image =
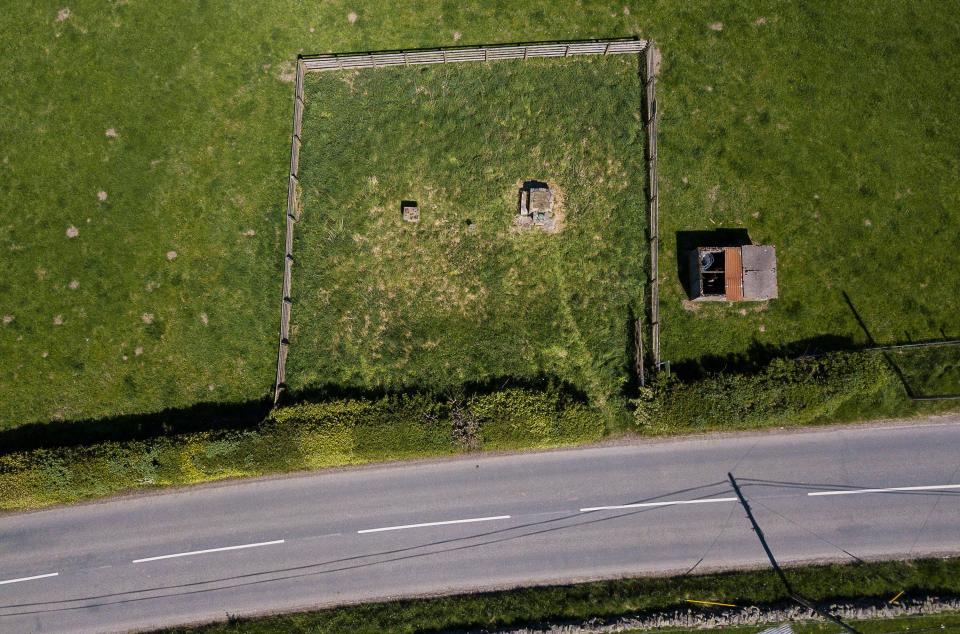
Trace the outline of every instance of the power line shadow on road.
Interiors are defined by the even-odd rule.
[[[942,496],[953,496],[960,497],[960,490],[952,491],[940,489],[926,490],[883,490],[883,486],[878,484],[856,485],[848,485],[829,483],[807,483],[738,477],[738,481],[742,484],[743,488],[754,487],[784,488],[806,490],[813,492],[834,492],[838,493],[867,490],[873,490],[871,494],[929,496],[933,497]]]
[[[562,517],[528,523],[478,534],[363,555],[358,555],[292,567],[187,583],[61,600],[13,604],[0,606],[0,610],[20,610],[0,614],[0,618],[95,608],[180,596],[199,594],[353,570],[471,549],[620,519],[652,511],[665,510],[668,506],[642,508],[597,518],[599,511],[570,513]],[[724,480],[712,483],[673,491],[626,504],[639,504],[660,501],[668,497],[716,488],[727,484]],[[692,499],[698,500],[707,499],[730,490],[726,489],[710,491]],[[546,528],[541,527],[578,518],[590,518],[583,521],[573,521],[568,524]],[[186,590],[148,596],[129,596],[147,593],[161,593],[167,590]],[[525,529],[534,529],[515,535],[506,535]],[[338,566],[323,570],[312,570],[327,566]],[[433,549],[426,552],[411,552],[427,548]],[[363,561],[379,557],[386,557],[376,561]],[[257,579],[269,575],[282,575],[263,579]],[[81,602],[93,602],[80,605],[68,605]],[[475,543],[462,544],[475,540],[485,540]],[[212,584],[221,584],[214,587],[202,588]]]

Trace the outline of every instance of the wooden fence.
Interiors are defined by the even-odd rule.
[[[395,66],[536,58],[640,53],[646,48],[646,40],[632,39],[618,39],[506,45],[425,49],[354,54],[332,54],[305,56],[302,60],[307,72],[391,67]]]
[[[659,217],[657,155],[657,105],[655,89],[656,63],[657,50],[654,43],[650,42],[645,51],[642,77],[645,85],[644,118],[647,131],[647,141],[646,156],[648,175],[647,204],[649,223],[650,272],[649,285],[650,289],[649,304],[651,327],[651,355],[654,369],[659,370],[661,364],[659,302],[659,273],[658,266],[659,244]]]
[[[291,293],[294,229],[301,216],[299,173],[299,160],[301,144],[302,120],[304,105],[304,84],[305,66],[299,59],[296,66],[293,117],[290,160],[288,174],[288,189],[285,216],[285,231],[281,315],[277,368],[274,390],[274,405],[278,402],[285,385],[285,370],[289,344],[290,315],[292,302]]]
[[[292,305],[291,286],[293,259],[294,229],[302,214],[300,199],[299,164],[304,96],[304,75],[309,72],[378,68],[424,64],[451,63],[592,55],[631,54],[643,53],[648,47],[645,39],[615,39],[447,48],[302,56],[297,59],[294,96],[293,125],[285,218],[285,239],[281,315],[276,376],[274,390],[274,405],[278,402],[285,388],[285,373],[289,344],[291,309]],[[658,310],[654,310],[654,365],[659,364],[659,341]],[[651,182],[655,183],[655,133],[654,129],[653,176]],[[646,79],[649,103],[653,82]],[[656,247],[654,247],[653,267],[656,263]],[[650,69],[650,55],[645,66]],[[651,227],[655,229],[655,222],[651,219]]]

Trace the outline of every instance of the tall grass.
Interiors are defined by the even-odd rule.
[[[628,380],[630,315],[641,315],[646,263],[644,165],[637,55],[457,64],[316,74],[307,78],[301,170],[304,208],[295,246],[297,287],[287,377],[293,391],[338,386],[372,391],[414,389],[455,390],[470,384],[509,384],[510,380],[531,381],[546,374],[572,386],[602,406],[619,397]],[[554,190],[555,211],[563,217],[563,229],[553,234],[514,227],[520,185],[527,180],[546,181]],[[399,212],[402,200],[417,200],[422,214],[419,224],[404,223]]]

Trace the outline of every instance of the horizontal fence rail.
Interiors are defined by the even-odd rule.
[[[413,65],[537,58],[640,53],[646,49],[647,41],[638,39],[603,40],[529,44],[406,50],[355,54],[331,54],[307,56],[301,59],[305,69],[308,72],[373,68]]]

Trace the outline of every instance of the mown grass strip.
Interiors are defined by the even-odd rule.
[[[429,599],[368,604],[257,619],[234,619],[229,622],[197,627],[162,630],[170,634],[212,634],[231,633],[254,634],[292,633],[331,634],[340,632],[405,634],[486,628],[516,627],[554,622],[581,622],[593,618],[607,618],[687,607],[688,599],[707,596],[739,605],[770,605],[787,603],[789,599],[775,574],[771,570],[670,578],[640,578],[562,586],[553,586]],[[909,596],[960,594],[960,559],[946,559],[805,567],[786,570],[796,590],[810,599],[823,602],[857,598],[886,598],[894,588],[904,588]]]

